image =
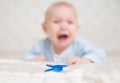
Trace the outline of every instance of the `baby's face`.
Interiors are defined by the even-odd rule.
[[[66,47],[72,42],[75,37],[76,33],[78,30],[78,26],[77,22],[76,13],[72,8],[68,7],[65,7],[61,6],[63,7],[58,7],[53,9],[53,11],[52,9],[47,17],[47,20],[46,21],[43,25],[44,30],[47,34],[49,38],[50,39],[54,46],[59,47]]]

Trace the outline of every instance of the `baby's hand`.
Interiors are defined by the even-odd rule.
[[[80,64],[84,64],[93,63],[93,61],[89,59],[85,58],[76,57],[72,57],[68,59],[66,63],[67,65]]]
[[[45,59],[44,55],[41,55],[34,58],[29,60],[30,61],[44,61]]]

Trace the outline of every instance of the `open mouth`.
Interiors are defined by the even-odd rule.
[[[62,35],[58,35],[58,39],[60,40],[64,40],[68,39],[68,35],[66,34],[60,34]]]

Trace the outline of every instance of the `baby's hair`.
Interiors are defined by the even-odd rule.
[[[47,10],[45,14],[45,22],[46,20],[46,19],[52,9],[58,7],[62,6],[71,7],[69,8],[73,9],[73,10],[76,14],[76,10],[73,6],[73,5],[67,2],[61,1],[62,2],[57,2],[52,4]]]

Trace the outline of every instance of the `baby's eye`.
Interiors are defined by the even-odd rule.
[[[54,23],[60,23],[60,21],[54,21]]]
[[[75,22],[71,21],[68,21],[68,24],[73,24]]]

